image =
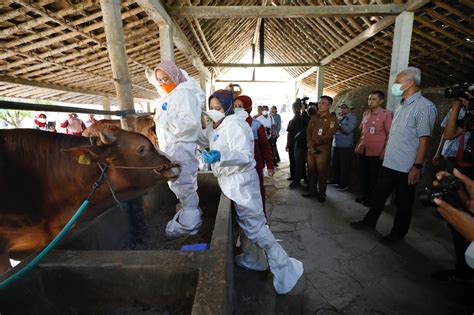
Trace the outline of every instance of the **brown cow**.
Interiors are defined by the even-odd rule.
[[[9,254],[19,251],[29,251],[38,249],[48,244],[67,222],[89,194],[94,183],[101,174],[97,162],[109,165],[108,175],[119,200],[124,201],[138,197],[160,180],[175,180],[180,174],[179,168],[161,152],[157,150],[147,138],[140,134],[126,131],[110,126],[103,129],[98,138],[86,138],[27,129],[0,130],[0,273],[10,268]],[[104,181],[91,200],[86,213],[95,215],[114,205],[109,188]],[[150,167],[147,169],[121,169],[113,166]]]
[[[155,124],[153,116],[139,116],[136,121],[137,127],[137,132],[142,134],[145,136],[158,148],[158,141],[155,129]],[[97,136],[100,131],[107,126],[111,125],[120,128],[121,126],[120,120],[102,119],[93,124],[83,131],[82,135],[88,137]]]

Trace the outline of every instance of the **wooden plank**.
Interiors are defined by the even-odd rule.
[[[330,63],[334,59],[346,53],[355,47],[359,45],[375,35],[384,29],[392,25],[395,21],[396,17],[390,16],[384,18],[367,29],[358,35],[341,47],[332,53],[328,56],[321,60],[321,65],[324,66]],[[316,66],[306,71],[302,74],[297,77],[296,80],[299,81],[310,75],[316,71]]]
[[[173,7],[169,10],[171,17],[190,17],[204,19],[248,18],[289,18],[312,17],[349,16],[364,16],[387,15],[396,15],[402,12],[406,7],[402,5],[390,4],[383,4],[381,5],[337,5],[315,6],[280,6],[276,7],[250,6],[193,6]]]
[[[319,64],[320,63],[311,62],[307,63],[274,63],[264,64],[242,63],[205,63],[205,66],[209,67],[226,68],[250,68],[254,67],[265,68],[290,68],[299,67],[318,66]]]
[[[430,2],[432,1],[430,0],[409,0],[405,5],[405,11],[413,12],[416,11],[424,6]]]
[[[9,76],[0,75],[0,82],[4,82],[21,85],[42,88],[62,91],[75,93],[92,95],[108,97],[113,96],[102,92],[73,88],[66,86],[62,85],[52,84],[35,81],[18,78],[13,77]]]
[[[205,67],[197,52],[194,49],[180,28],[171,18],[164,7],[160,0],[136,0],[137,4],[141,6],[143,9],[154,22],[159,25],[164,23],[173,27],[173,37],[174,43],[178,49],[192,61],[193,66],[195,66],[199,71],[204,72],[208,71]]]

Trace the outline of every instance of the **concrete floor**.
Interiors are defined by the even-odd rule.
[[[349,222],[360,219],[368,209],[354,202],[355,195],[349,192],[338,192],[334,187],[328,187],[328,200],[323,204],[301,197],[302,190],[288,190],[288,164],[282,162],[274,178],[266,178],[267,202],[270,228],[290,255],[304,262],[305,272],[292,292],[285,296],[278,296],[273,292],[271,272],[252,272],[235,267],[236,302],[234,308],[236,314],[444,314],[474,314],[474,286],[463,283],[436,283],[429,278],[432,271],[453,267],[454,259],[449,232],[444,222],[436,213],[434,208],[416,207],[410,231],[403,242],[389,246],[381,243],[380,238],[390,232],[393,221],[393,209],[384,212],[377,226],[377,232],[356,231],[349,226]]]

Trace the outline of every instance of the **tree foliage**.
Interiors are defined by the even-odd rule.
[[[31,113],[27,111],[9,110],[0,110],[0,121],[2,121],[9,125],[19,128],[21,127],[21,123],[25,118],[29,118],[32,114]]]

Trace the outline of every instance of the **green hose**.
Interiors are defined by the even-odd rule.
[[[57,244],[67,232],[76,221],[88,205],[90,200],[86,199],[82,204],[70,220],[49,244],[32,260],[24,267],[0,283],[0,290],[4,289],[9,285],[21,277],[27,272],[37,266],[41,261]]]

